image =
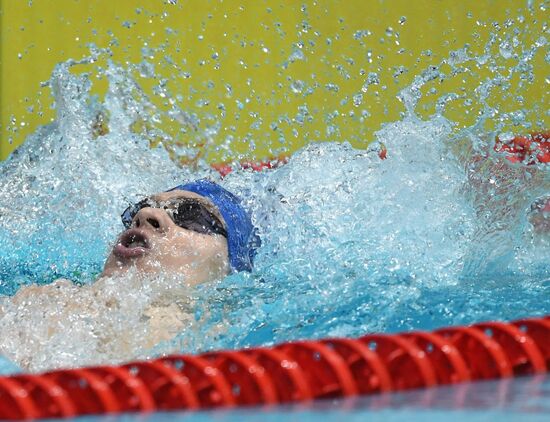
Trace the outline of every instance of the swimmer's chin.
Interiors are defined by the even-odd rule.
[[[136,254],[132,256],[118,254],[116,251],[118,245],[116,245],[110,255],[107,259],[105,263],[103,271],[100,275],[100,277],[110,277],[123,276],[132,271],[139,273],[139,267],[138,263],[145,254]]]
[[[104,267],[103,271],[100,275],[100,277],[106,277],[110,278],[115,277],[123,277],[131,273],[140,274],[141,272],[135,263],[136,259],[132,260],[120,260],[116,258],[111,259],[110,257]]]

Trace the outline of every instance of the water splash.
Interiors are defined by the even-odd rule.
[[[0,187],[0,213],[2,220],[0,236],[4,252],[0,259],[0,292],[9,293],[14,291],[19,283],[50,281],[60,276],[89,281],[99,271],[106,256],[107,246],[121,229],[120,223],[115,216],[137,198],[153,191],[163,191],[189,177],[190,170],[179,166],[170,159],[169,154],[162,144],[151,147],[150,136],[137,133],[131,129],[143,112],[152,107],[136,84],[114,65],[107,71],[111,84],[103,105],[89,94],[90,82],[86,75],[75,75],[70,71],[77,62],[70,61],[57,65],[50,82],[55,99],[57,114],[55,122],[38,130],[2,165]],[[102,114],[109,114],[109,132],[98,136],[97,119]]]
[[[465,49],[451,53],[445,63],[427,68],[398,96],[407,109],[401,121],[387,124],[367,150],[355,150],[345,142],[313,144],[295,153],[288,164],[279,169],[261,173],[236,171],[223,180],[224,186],[244,197],[260,229],[263,242],[253,274],[235,274],[222,281],[192,289],[182,281],[167,275],[152,280],[134,275],[119,279],[106,279],[80,288],[68,283],[57,284],[18,303],[4,297],[0,319],[5,334],[0,347],[8,356],[34,370],[122,360],[175,351],[195,351],[332,335],[351,336],[370,331],[393,331],[498,318],[512,318],[549,312],[550,241],[548,233],[534,228],[531,207],[550,193],[548,165],[513,164],[493,150],[495,136],[500,133],[517,109],[499,118],[498,108],[489,101],[497,90],[507,89],[511,75],[532,75],[530,61],[542,42],[520,54],[514,43],[498,46],[498,58],[518,60],[508,77],[497,72],[493,78],[482,81],[466,99],[483,105],[482,111],[473,126],[460,129],[443,115],[457,96],[440,96],[434,115],[423,119],[417,109],[430,84],[464,73],[467,64],[498,68],[491,38],[483,57],[475,57]],[[110,244],[122,227],[117,217],[129,202],[149,193],[165,190],[187,178],[219,177],[208,168],[179,166],[180,157],[196,154],[183,145],[178,151],[169,134],[159,129],[164,113],[156,109],[132,77],[132,72],[155,72],[146,62],[125,69],[113,63],[101,70],[110,87],[103,102],[90,95],[90,76],[72,73],[81,62],[59,63],[50,80],[58,114],[55,122],[40,129],[0,167],[0,243],[0,291],[12,295],[22,283],[46,283],[61,276],[89,284],[99,272]],[[205,150],[216,133],[216,123],[201,131],[196,116],[174,107],[166,113],[184,126],[196,130]],[[152,338],[151,318],[170,319],[185,309],[187,318],[175,318],[173,339]],[[164,313],[154,318],[147,312],[152,305],[160,303]],[[377,74],[369,74],[363,92],[379,82]],[[387,149],[387,160],[379,157],[381,148]],[[172,95],[160,84],[159,88],[168,98]]]

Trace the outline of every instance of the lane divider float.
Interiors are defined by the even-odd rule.
[[[84,415],[100,415],[127,412],[142,412],[258,405],[311,401],[317,399],[366,395],[483,380],[540,374],[550,371],[550,316],[518,320],[510,323],[494,322],[438,329],[432,332],[417,331],[399,334],[369,334],[356,339],[342,338],[288,342],[271,347],[258,347],[240,350],[210,352],[197,355],[175,355],[148,361],[133,362],[118,366],[102,366],[52,371],[40,374],[23,374],[0,378],[0,419],[7,420],[72,417]]]

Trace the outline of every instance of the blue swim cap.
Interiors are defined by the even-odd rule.
[[[249,214],[243,207],[239,198],[217,184],[206,179],[201,179],[196,181],[177,186],[169,191],[178,190],[183,190],[196,193],[210,200],[217,207],[224,219],[226,225],[229,259],[231,267],[234,272],[247,271],[252,271],[253,259],[256,254],[257,249],[261,243],[256,229],[253,225]]]

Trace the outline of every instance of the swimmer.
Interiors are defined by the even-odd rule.
[[[134,267],[140,272],[147,273],[170,272],[180,274],[195,284],[221,279],[231,272],[250,271],[257,244],[257,239],[250,217],[241,205],[238,198],[215,183],[204,180],[199,180],[144,199],[126,209],[121,216],[123,224],[127,230],[122,233],[105,264],[102,276],[109,276],[126,272],[130,267]]]
[[[96,356],[86,359],[82,351],[71,354],[69,350],[54,363],[54,367],[77,366],[102,362],[97,355],[108,361],[123,361],[147,356],[146,351],[163,341],[168,341],[196,322],[186,297],[193,286],[219,280],[232,273],[251,270],[259,239],[250,217],[238,198],[217,184],[204,179],[177,186],[170,190],[147,197],[126,209],[121,216],[125,229],[116,241],[106,261],[101,275],[92,285],[79,287],[68,280],[61,279],[49,285],[24,287],[13,297],[0,304],[0,325],[9,328],[0,339],[0,354],[9,358],[24,369],[34,371],[52,368],[52,364],[45,365],[35,356],[37,350],[55,349],[55,338],[62,338],[69,343],[69,337],[87,332]],[[135,309],[129,309],[119,295],[124,293],[133,294],[145,285],[132,281],[132,274],[157,279],[157,287],[161,294],[154,294]],[[29,317],[28,307],[44,307],[44,314],[52,313],[38,323],[40,327],[31,326],[34,332],[23,332],[17,321]],[[171,278],[185,281],[176,286]]]

